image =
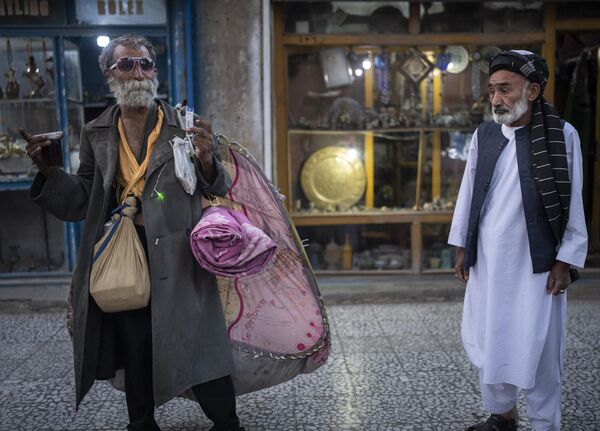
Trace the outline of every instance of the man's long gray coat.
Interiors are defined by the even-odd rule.
[[[196,264],[189,245],[189,234],[202,214],[201,191],[223,196],[226,191],[229,180],[220,162],[214,158],[217,177],[210,185],[199,175],[196,192],[192,197],[184,191],[175,176],[172,150],[169,141],[175,134],[182,136],[175,109],[161,102],[164,115],[162,129],[153,150],[146,176],[145,188],[141,198],[148,244],[151,285],[154,397],[156,406],[161,405],[193,385],[231,374],[233,366],[231,350],[228,340],[215,278]],[[97,378],[106,378],[100,370],[107,365],[98,361],[108,333],[102,334],[102,313],[89,294],[90,269],[94,245],[99,239],[115,199],[113,185],[118,159],[119,136],[117,128],[118,107],[114,106],[83,127],[81,136],[80,167],[76,175],[70,175],[62,171],[55,171],[46,178],[38,174],[30,191],[31,198],[62,220],[71,221],[85,220],[76,266],[72,280],[74,329],[73,336],[77,406]],[[165,198],[160,200],[158,192]]]

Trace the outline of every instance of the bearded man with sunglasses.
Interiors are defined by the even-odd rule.
[[[587,251],[587,236],[582,199],[582,158],[579,137],[572,125],[560,120],[555,108],[543,98],[543,93],[548,77],[548,66],[543,58],[529,51],[510,51],[501,52],[490,63],[488,88],[494,120],[480,125],[473,137],[449,236],[449,244],[458,247],[455,271],[457,279],[467,283],[462,320],[462,340],[467,355],[479,372],[483,408],[491,414],[486,421],[469,427],[468,431],[516,431],[518,425],[517,400],[520,389],[524,392],[529,420],[536,431],[556,431],[560,429],[561,373],[566,317],[566,290],[572,281],[570,266],[583,267]]]
[[[28,153],[40,170],[30,190],[31,198],[62,220],[75,221],[85,220],[76,269],[72,279],[73,334],[77,406],[95,381],[112,378],[124,371],[124,382],[129,418],[128,430],[158,430],[153,409],[186,391],[193,393],[205,414],[214,422],[213,430],[241,430],[236,412],[235,395],[231,377],[233,362],[215,277],[196,265],[189,246],[189,234],[202,213],[201,194],[225,195],[230,183],[214,147],[210,123],[201,119],[189,131],[194,137],[198,184],[193,196],[186,193],[175,176],[173,153],[169,140],[176,135],[183,137],[187,131],[180,128],[176,109],[155,98],[158,84],[154,47],[143,37],[128,35],[113,39],[103,50],[99,58],[100,67],[118,103],[84,126],[81,134],[80,165],[75,175],[47,166],[41,150],[51,142],[43,135],[32,136],[23,131]],[[147,257],[151,283],[150,303],[142,309],[112,313],[102,312],[89,293],[90,271],[94,246],[101,236],[112,209],[132,194],[138,199],[138,210],[134,223]]]

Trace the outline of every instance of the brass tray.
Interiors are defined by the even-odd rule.
[[[364,165],[358,156],[357,150],[345,147],[329,146],[312,153],[302,167],[301,176],[301,186],[307,198],[319,209],[340,210],[348,209],[358,202],[364,194],[366,183],[366,177]]]

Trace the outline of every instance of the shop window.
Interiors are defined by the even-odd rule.
[[[461,32],[465,33],[480,32],[488,33],[492,32],[517,31],[523,32],[540,30],[543,25],[543,2],[431,2],[422,4],[421,11],[422,33],[450,33]]]
[[[348,271],[352,270],[371,271],[396,271],[407,270],[411,269],[410,224],[387,224],[385,225],[337,225],[314,227],[303,226],[298,228],[300,237],[307,243],[306,250],[313,269],[320,271]]]
[[[290,2],[285,5],[286,22],[285,27],[287,33],[307,33],[328,34],[343,33],[347,34],[366,33],[408,33],[409,1],[381,2],[345,2]]]
[[[29,273],[53,271],[66,271],[67,267],[64,243],[64,223],[45,211],[41,207],[29,200],[28,191],[23,190],[19,191],[2,191],[2,211],[0,211],[0,278],[4,275],[15,273]]]
[[[455,251],[454,247],[448,245],[446,241],[448,237],[450,228],[450,224],[431,224],[427,223],[422,225],[423,241],[422,268],[427,271],[450,270],[454,267]]]
[[[335,46],[289,49],[287,69],[287,104],[288,124],[286,148],[289,183],[285,187],[288,193],[292,215],[304,238],[314,245],[314,255],[323,254],[324,247],[331,241],[338,245],[349,243],[355,252],[365,252],[365,256],[377,254],[377,244],[392,245],[401,249],[400,269],[413,271],[428,270],[449,270],[446,240],[473,134],[480,123],[491,118],[487,89],[489,61],[505,48],[501,46],[446,45],[422,47],[390,46]],[[351,270],[378,269],[358,260],[353,263]],[[335,270],[316,259],[315,268],[321,270]],[[511,47],[540,52],[537,46]],[[378,234],[382,241],[370,243]]]

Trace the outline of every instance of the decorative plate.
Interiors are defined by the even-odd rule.
[[[480,49],[481,59],[479,65],[481,71],[487,74],[489,73],[489,68],[491,60],[503,50],[496,46],[487,46]]]
[[[358,202],[364,194],[366,183],[366,177],[364,163],[360,160],[356,149],[345,147],[329,146],[312,153],[302,167],[301,176],[301,186],[306,196],[319,209],[348,209]]]
[[[426,56],[417,50],[411,49],[409,53],[399,68],[414,84],[418,84],[421,80],[427,76],[434,66],[427,58]]]
[[[467,50],[463,47],[458,45],[451,45],[446,48],[445,53],[449,55],[452,66],[447,68],[447,73],[458,74],[464,71],[467,67],[469,63],[469,54]]]

